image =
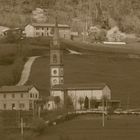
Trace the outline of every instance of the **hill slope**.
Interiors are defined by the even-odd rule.
[[[103,82],[110,86],[112,93],[112,98],[115,99],[119,99],[122,101],[122,105],[126,106],[127,100],[129,96],[130,102],[130,107],[138,107],[140,104],[140,94],[139,96],[140,90],[139,86],[140,80],[140,59],[130,58],[129,58],[127,54],[116,53],[104,52],[99,52],[93,51],[92,53],[81,55],[71,55],[65,52],[64,59],[64,68],[65,78],[64,76],[65,83],[74,83],[72,84],[81,83],[86,83]],[[49,95],[49,54],[38,59],[33,65],[28,83],[31,83],[36,85],[39,90],[40,90],[42,95],[47,96]]]
[[[122,1],[114,0],[61,0],[0,0],[0,17],[1,25],[4,25],[14,27],[22,26],[27,24],[33,20],[31,17],[32,17],[32,11],[36,9],[35,8],[39,7],[43,9],[45,9],[45,13],[47,18],[46,22],[52,22],[54,19],[54,15],[55,17],[57,12],[57,14],[61,23],[71,24],[74,29],[78,29],[78,31],[82,31],[84,26],[85,26],[85,20],[90,26],[90,23],[93,23],[93,25],[98,24],[104,27],[109,26],[111,27],[115,25],[119,26],[119,27],[122,31],[127,32],[140,33],[140,11],[139,13],[140,5],[140,1],[138,0],[120,0]]]

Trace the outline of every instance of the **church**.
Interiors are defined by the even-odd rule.
[[[50,96],[53,97],[57,96],[60,97],[60,100],[62,107],[65,103],[66,96],[70,97],[72,101],[74,108],[74,109],[78,110],[82,108],[84,108],[84,100],[87,99],[88,99],[88,109],[91,107],[90,102],[91,98],[93,100],[95,100],[98,102],[102,102],[102,99],[107,99],[108,101],[111,100],[111,91],[109,87],[109,86],[104,83],[100,83],[82,84],[83,85],[76,83],[78,84],[71,84],[69,85],[64,83],[64,71],[63,54],[63,50],[61,47],[59,36],[59,28],[57,22],[56,20],[56,23],[54,31],[54,35],[52,40],[50,44]],[[80,103],[80,100],[83,100],[83,103]],[[48,104],[49,107],[52,105]]]

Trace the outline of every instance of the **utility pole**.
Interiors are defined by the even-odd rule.
[[[104,107],[105,109],[104,101],[104,97],[102,100],[102,127],[106,126],[105,125],[105,117],[104,110],[105,112]]]
[[[93,20],[94,22],[93,15],[93,1],[92,0],[88,0],[89,8],[89,17],[91,17],[91,23],[93,26]]]
[[[41,111],[41,107],[39,105],[38,110],[38,117],[40,118]]]
[[[20,121],[21,132],[22,140],[24,136],[24,126],[23,119],[22,117]]]
[[[127,103],[127,110],[129,110],[130,104],[130,96],[128,92]]]

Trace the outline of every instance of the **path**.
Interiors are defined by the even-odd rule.
[[[68,50],[70,54],[81,55],[83,54],[79,52],[73,50],[67,49]]]
[[[36,59],[37,58],[40,56],[35,56],[33,57],[29,57],[28,61],[25,63],[24,68],[22,72],[20,80],[17,85],[17,86],[22,85],[23,85],[27,82],[30,75],[32,65]]]

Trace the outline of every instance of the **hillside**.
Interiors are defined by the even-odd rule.
[[[103,82],[110,86],[112,93],[112,98],[115,99],[120,99],[124,108],[126,106],[129,97],[130,107],[139,107],[140,103],[140,94],[139,96],[140,90],[139,86],[140,78],[140,71],[139,73],[140,65],[140,58],[138,57],[131,57],[126,53],[104,51],[90,51],[92,50],[88,51],[82,55],[71,55],[66,51],[65,50],[64,61],[64,68],[65,78],[64,76],[65,83],[71,83],[75,84],[80,83],[86,84],[90,83]],[[42,96],[48,96],[49,94],[49,51],[47,51],[45,56],[41,57],[42,58],[37,59],[33,65],[28,83],[29,84],[35,84],[40,91]],[[67,47],[69,46],[64,46]]]
[[[0,24],[3,25],[13,27],[22,27],[32,21],[34,21],[32,14],[32,11],[36,9],[37,7],[40,8],[44,9],[44,18],[46,18],[46,22],[53,22],[56,15],[58,15],[60,23],[64,23],[69,24],[72,26],[73,30],[82,31],[86,23],[89,27],[92,23],[94,25],[98,24],[104,28],[110,28],[115,25],[119,26],[120,30],[124,32],[131,33],[135,33],[139,34],[140,32],[140,14],[139,10],[140,6],[140,1],[138,0],[120,0],[122,1],[114,0],[61,0],[9,0],[0,0]]]

